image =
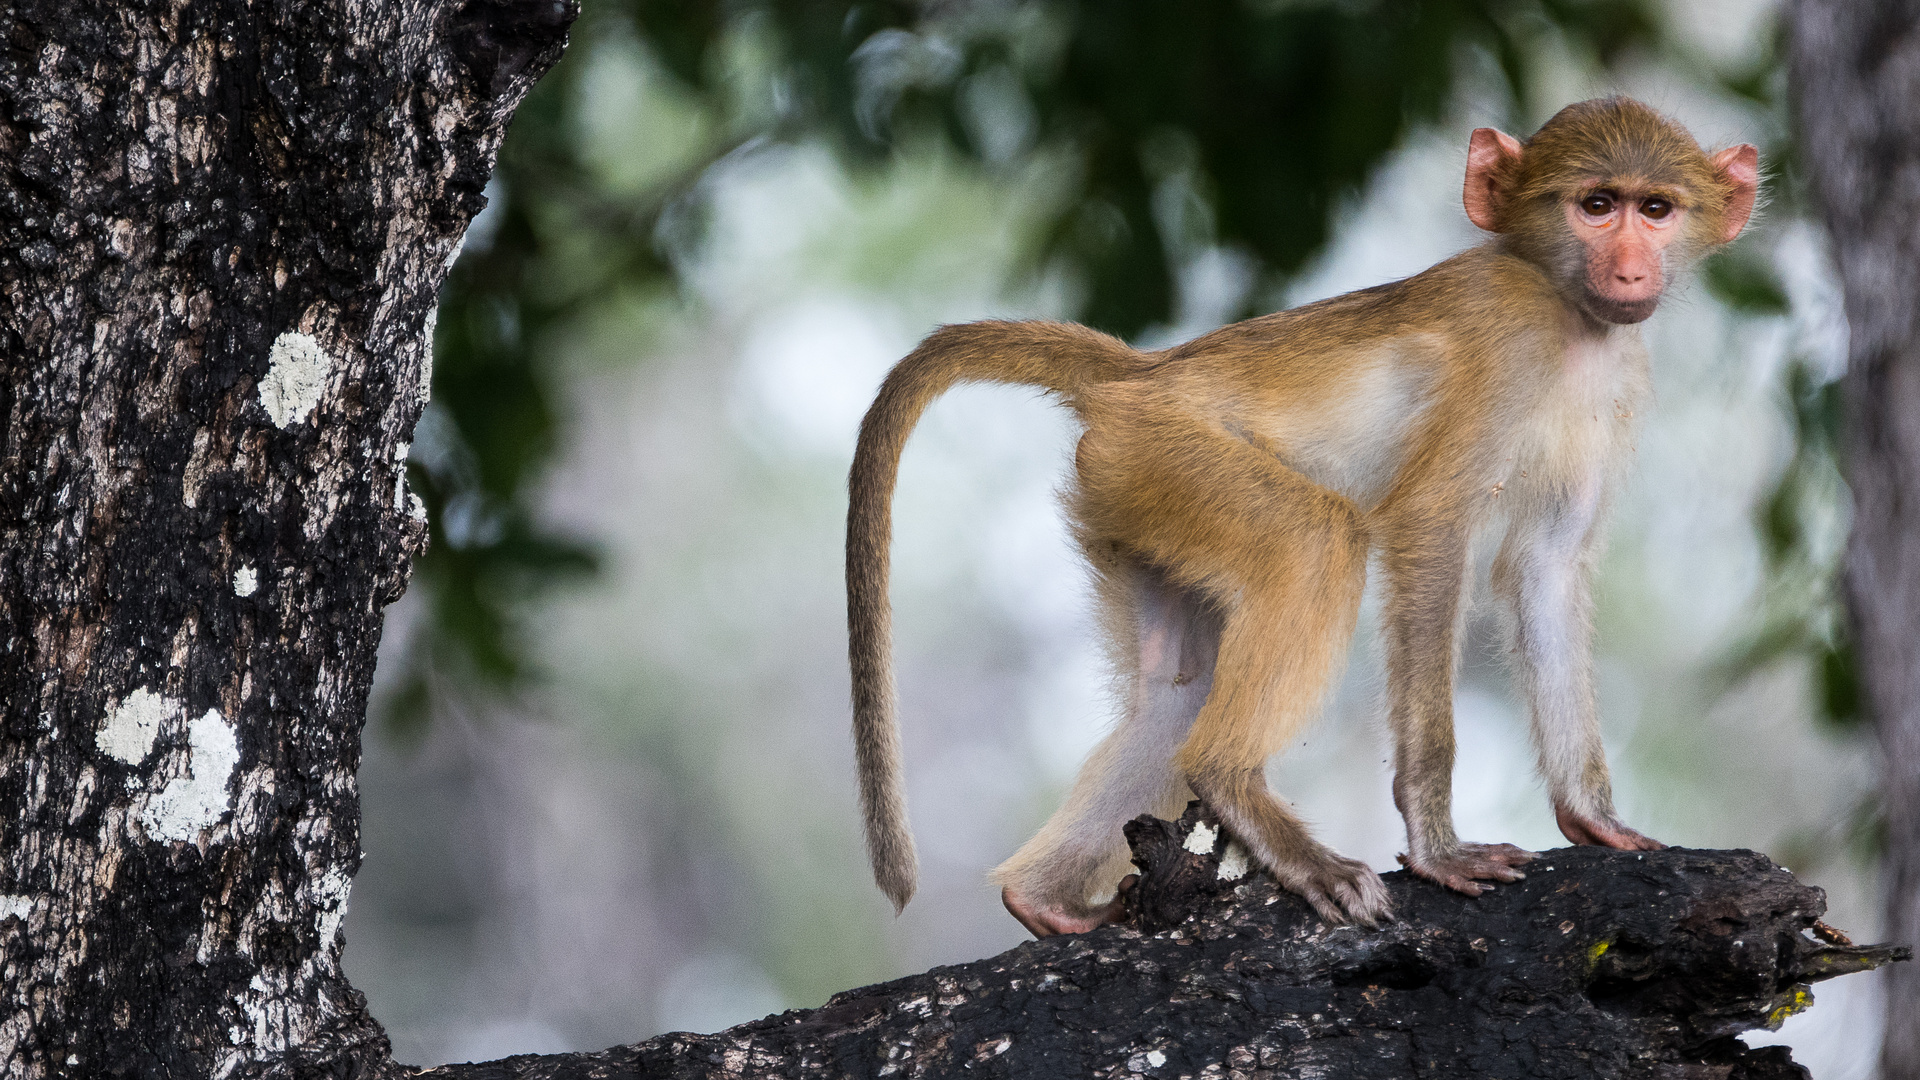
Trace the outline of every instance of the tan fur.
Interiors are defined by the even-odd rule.
[[[1370,552],[1386,573],[1386,647],[1396,770],[1395,798],[1407,820],[1412,869],[1469,895],[1518,877],[1529,852],[1459,841],[1451,821],[1452,694],[1468,550],[1474,531],[1503,518],[1509,523],[1493,582],[1512,610],[1520,680],[1529,698],[1537,750],[1563,830],[1578,842],[1655,847],[1614,816],[1592,700],[1588,584],[1609,489],[1631,447],[1631,420],[1648,395],[1645,355],[1631,322],[1643,317],[1668,277],[1645,278],[1736,233],[1754,201],[1751,147],[1707,159],[1683,130],[1634,102],[1611,99],[1569,107],[1524,145],[1492,131],[1476,133],[1465,196],[1471,213],[1501,225],[1493,240],[1410,279],[1229,326],[1174,348],[1142,354],[1105,335],[1069,324],[991,322],[940,328],[892,372],[864,423],[852,473],[847,565],[855,734],[870,853],[879,885],[900,906],[914,890],[914,852],[904,813],[886,599],[890,496],[904,439],[929,401],[959,381],[1031,383],[1057,393],[1084,423],[1068,504],[1082,548],[1096,569],[1106,627],[1124,680],[1125,711],[1049,824],[994,874],[1011,911],[1038,934],[1089,928],[1110,914],[1093,896],[1114,883],[1123,821],[1199,794],[1278,880],[1330,919],[1372,924],[1389,913],[1377,874],[1322,847],[1263,781],[1264,762],[1316,715],[1350,642]],[[1623,219],[1574,219],[1568,206],[1599,191],[1619,199]],[[1681,217],[1632,218],[1650,199],[1669,199]]]

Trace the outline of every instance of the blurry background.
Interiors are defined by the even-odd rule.
[[[433,547],[389,618],[363,772],[366,858],[347,924],[347,968],[409,1062],[602,1047],[676,1029],[709,1031],[873,981],[992,954],[1025,939],[982,876],[1045,820],[1110,717],[1086,584],[1054,503],[1076,435],[1066,414],[1018,388],[965,388],[936,405],[907,449],[896,507],[894,594],[910,796],[925,874],[919,897],[898,920],[868,878],[852,791],[841,572],[844,482],[858,420],[885,370],[935,324],[993,316],[1081,318],[1152,348],[1235,319],[1407,275],[1478,241],[1458,200],[1468,131],[1487,124],[1525,136],[1566,102],[1623,91],[1679,118],[1708,146],[1758,142],[1770,173],[1770,208],[1646,326],[1658,388],[1598,587],[1602,705],[1621,809],[1633,824],[1673,844],[1759,848],[1828,890],[1833,924],[1874,939],[1875,771],[1829,586],[1845,528],[1843,491],[1828,450],[1846,336],[1821,234],[1808,220],[1788,138],[1773,5],[1762,0],[1213,0],[1161,3],[587,0],[566,58],[523,106],[440,308],[433,401],[412,445],[412,483],[433,511]],[[1370,604],[1343,687],[1322,722],[1270,772],[1337,848],[1388,871],[1405,840],[1389,792]],[[1461,834],[1545,849],[1562,843],[1536,779],[1491,608],[1476,607],[1458,704]],[[1873,975],[1831,981],[1781,1035],[1822,1080],[1871,1076],[1879,1024]]]

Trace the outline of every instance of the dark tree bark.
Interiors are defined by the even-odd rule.
[[[1754,1051],[1734,1037],[1741,1031],[1772,1026],[1812,1003],[1809,982],[1876,966],[1911,953],[1886,947],[1853,948],[1817,922],[1825,897],[1757,853],[1672,850],[1641,855],[1585,848],[1550,851],[1525,881],[1472,900],[1399,872],[1386,875],[1398,920],[1378,931],[1324,926],[1301,900],[1277,889],[1195,803],[1178,824],[1142,818],[1127,827],[1143,877],[1130,894],[1133,924],[1025,944],[997,957],[840,994],[819,1009],[786,1013],[712,1035],[677,1033],[600,1053],[529,1057],[424,1070],[418,1080],[571,1080],[814,1077],[1289,1077],[1592,1080],[1784,1080],[1808,1076],[1782,1046]]]
[[[355,769],[383,608],[401,593],[425,525],[403,482],[405,446],[425,400],[435,293],[481,197],[507,119],[534,79],[556,60],[574,9],[554,0],[0,0],[0,527],[0,1075],[11,1077],[377,1075],[391,1071],[385,1037],[338,969],[340,923],[360,853]]]
[[[1909,943],[1920,941],[1920,4],[1912,0],[1801,0],[1791,8],[1791,77],[1803,151],[1838,261],[1850,331],[1849,362],[1843,386],[1847,411],[1844,469],[1853,497],[1853,525],[1847,553],[1845,586],[1866,708],[1877,730],[1884,764],[1885,904],[1888,936]],[[1920,974],[1907,965],[1888,974],[1883,1080],[1920,1080]]]

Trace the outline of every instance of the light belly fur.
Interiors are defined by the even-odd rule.
[[[1435,372],[1423,359],[1419,341],[1401,343],[1355,360],[1352,372],[1335,393],[1319,399],[1250,413],[1249,425],[1286,465],[1318,484],[1348,497],[1363,511],[1371,510],[1386,496],[1408,452],[1410,438],[1434,399]]]

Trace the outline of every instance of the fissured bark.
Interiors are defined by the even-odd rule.
[[[383,608],[401,593],[426,528],[403,483],[407,441],[426,398],[435,294],[472,216],[512,109],[559,53],[575,8],[555,0],[2,0],[0,17],[0,661],[0,1076],[377,1075],[390,1069],[385,1038],[339,970],[339,927],[360,853],[356,765]]]

